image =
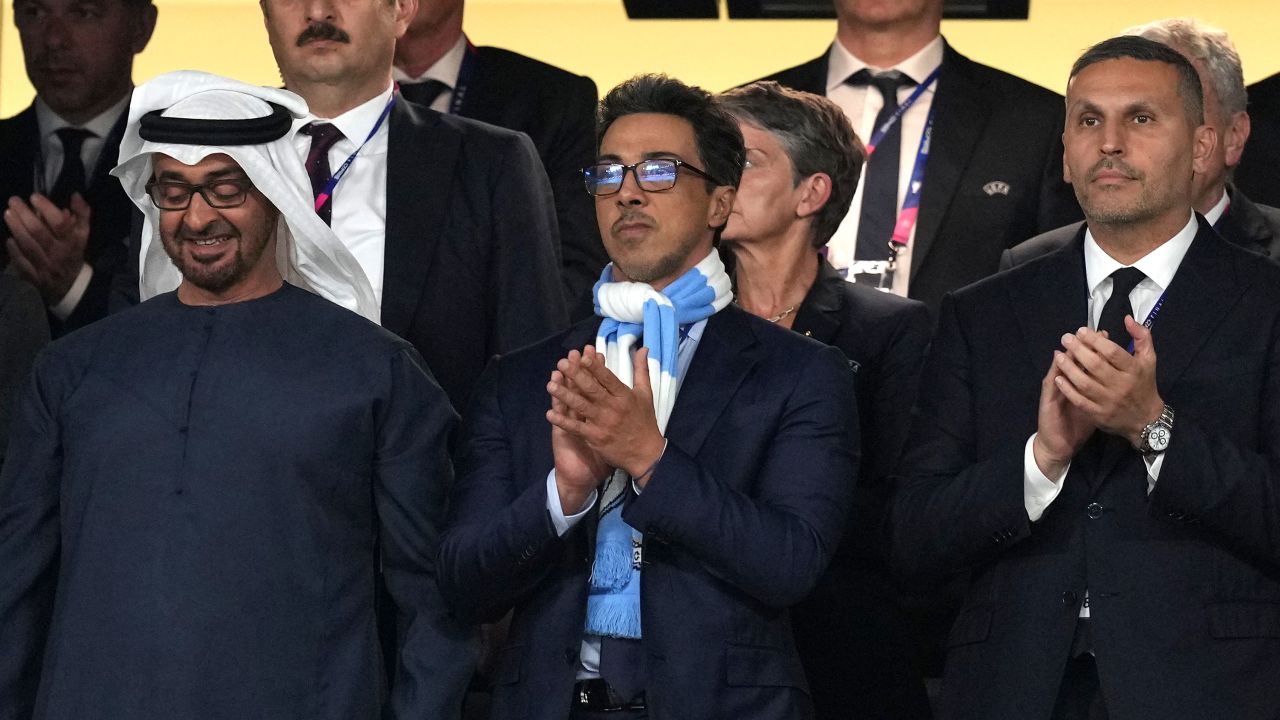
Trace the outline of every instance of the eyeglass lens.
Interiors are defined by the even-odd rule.
[[[633,170],[640,188],[647,191],[659,191],[671,189],[675,185],[678,173],[678,164],[672,160],[655,159],[643,161],[632,166],[623,165],[619,163],[603,163],[591,166],[584,170],[584,179],[588,192],[595,195],[608,195],[619,191],[624,181],[627,170]]]
[[[245,201],[249,185],[240,181],[228,179],[199,185],[194,185],[176,181],[158,181],[151,184],[150,193],[157,207],[174,210],[187,208],[194,193],[199,192],[210,207],[217,208],[237,207]]]

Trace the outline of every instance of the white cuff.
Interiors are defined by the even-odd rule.
[[[571,515],[565,515],[559,498],[554,467],[547,475],[547,502],[546,507],[550,514],[558,536],[562,536],[578,523],[595,504],[597,492],[593,490],[583,509],[575,514]]]
[[[1148,496],[1154,489],[1166,454],[1162,452],[1149,456],[1144,456],[1144,461],[1147,467]]]
[[[76,278],[63,298],[55,305],[50,308],[50,312],[59,320],[65,321],[76,308],[86,291],[94,272],[92,266],[84,262]]]
[[[1038,468],[1033,451],[1033,444],[1037,434],[1033,433],[1026,443],[1024,453],[1024,505],[1031,523],[1038,521],[1048,507],[1056,498],[1061,490],[1063,482],[1070,468],[1070,463],[1056,481],[1050,479]]]

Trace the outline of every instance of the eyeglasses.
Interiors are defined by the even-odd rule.
[[[253,185],[248,179],[232,178],[225,178],[198,185],[172,180],[155,180],[146,184],[145,188],[154,205],[162,210],[184,210],[188,208],[194,194],[198,192],[209,207],[217,209],[235,208],[244,204]]]
[[[712,182],[717,182],[709,174],[686,162],[675,159],[649,159],[634,164],[626,165],[619,163],[599,163],[583,168],[582,173],[587,192],[596,197],[612,195],[620,191],[628,171],[633,172],[638,186],[646,192],[660,192],[672,189],[677,181],[679,170],[682,167]]]

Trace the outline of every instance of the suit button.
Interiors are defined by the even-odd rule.
[[[1076,605],[1078,598],[1077,594],[1073,591],[1068,590],[1068,591],[1063,592],[1061,599],[1062,599],[1062,605],[1070,607]]]
[[[571,665],[575,663],[578,658],[578,651],[573,648],[566,648],[564,652],[564,656],[567,663]]]
[[[1102,516],[1104,509],[1102,505],[1096,502],[1093,502],[1088,505],[1086,509],[1087,516],[1091,519],[1097,519]]]

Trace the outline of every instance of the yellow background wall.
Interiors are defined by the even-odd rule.
[[[723,89],[814,57],[833,39],[833,21],[627,21],[621,0],[468,0],[464,29],[476,44],[506,47],[594,78],[603,91],[636,72],[661,71],[713,90]],[[1246,80],[1250,82],[1280,71],[1280,45],[1274,38],[1280,27],[1280,0],[1033,0],[1028,21],[947,21],[942,31],[960,52],[1061,92],[1070,63],[1082,49],[1133,24],[1171,15],[1193,15],[1229,31],[1243,57]],[[156,35],[134,69],[137,83],[169,70],[184,68],[210,70],[260,84],[279,83],[256,0],[155,0],[160,14]],[[9,0],[0,0],[0,116],[11,116],[29,104],[33,92],[26,79]]]

